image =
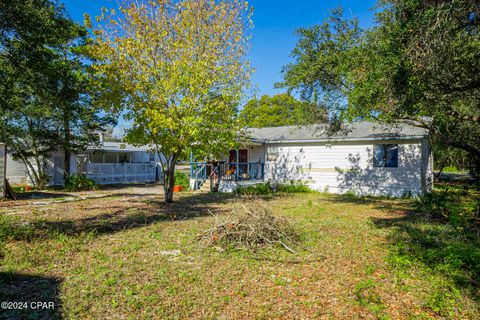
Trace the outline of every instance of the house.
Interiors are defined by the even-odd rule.
[[[117,184],[154,182],[158,180],[160,176],[158,163],[160,160],[158,156],[150,151],[148,147],[138,147],[124,143],[116,142],[102,142],[97,146],[91,146],[81,153],[71,155],[70,162],[70,174],[86,174],[88,178],[92,179],[98,184]],[[64,155],[61,151],[51,154],[46,163],[46,172],[50,178],[48,185],[52,186],[59,185],[63,185]],[[10,154],[7,154],[6,176],[11,184],[28,184],[30,180],[27,168],[23,162],[13,160]]]
[[[389,196],[418,195],[429,191],[432,186],[432,157],[426,130],[407,124],[400,124],[388,127],[368,122],[357,122],[344,126],[334,134],[330,133],[329,126],[320,124],[297,127],[275,127],[255,129],[248,129],[248,138],[238,150],[233,150],[218,162],[191,162],[191,187],[197,190],[201,185],[211,183],[211,189],[223,192],[231,192],[239,186],[250,185],[264,182],[277,183],[305,183],[313,190],[335,193],[353,192],[359,195],[385,195]]]

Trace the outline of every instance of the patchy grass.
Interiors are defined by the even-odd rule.
[[[336,318],[399,319],[424,318],[479,318],[479,286],[475,266],[479,245],[477,237],[445,222],[431,219],[426,214],[413,212],[413,200],[362,198],[311,193],[289,194],[283,193],[269,194],[258,199],[230,195],[187,192],[176,194],[176,203],[167,206],[162,203],[158,185],[96,191],[103,197],[91,198],[94,192],[62,194],[62,198],[74,197],[76,201],[48,202],[37,199],[0,203],[0,239],[3,243],[0,271],[0,301],[55,301],[57,310],[32,311],[25,310],[4,312],[6,318],[122,319],[193,318],[207,319]],[[225,250],[213,247],[205,248],[194,239],[215,222],[210,212],[227,215],[240,201],[265,206],[294,225],[307,251],[292,254],[278,246],[253,253],[243,250]]]

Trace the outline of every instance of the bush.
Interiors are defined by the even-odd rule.
[[[308,187],[308,186],[302,183],[296,182],[292,182],[289,184],[277,184],[271,185],[269,182],[250,186],[241,186],[236,189],[236,193],[243,195],[266,195],[276,193],[309,193],[314,191]]]
[[[270,184],[268,183],[263,183],[259,184],[250,186],[240,186],[236,189],[236,193],[243,195],[266,195],[270,194],[274,192]]]
[[[27,192],[34,190],[34,187],[24,184],[26,185],[22,185],[12,186],[12,188],[16,193],[20,193]]]
[[[181,187],[185,190],[188,190],[190,187],[190,181],[189,176],[184,173],[179,171],[175,171],[174,177],[176,186],[183,186]]]
[[[96,188],[96,183],[92,180],[88,178],[85,174],[80,174],[76,175],[73,175],[69,176],[66,182],[65,187],[66,190],[76,191],[91,190],[97,189]]]
[[[480,195],[475,192],[470,190],[466,187],[452,189],[447,187],[447,188],[441,190],[437,190],[419,197],[415,203],[415,206],[418,211],[425,213],[436,219],[447,221],[455,225],[461,225],[466,223],[477,222],[480,217]]]
[[[314,191],[307,186],[307,185],[300,183],[292,183],[290,184],[281,184],[277,186],[276,190],[277,192],[288,193],[310,193]]]

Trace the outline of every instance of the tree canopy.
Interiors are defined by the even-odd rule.
[[[135,2],[125,1],[118,12],[106,12],[100,17],[94,31],[96,40],[90,51],[98,61],[94,66],[98,81],[103,82],[105,89],[100,101],[118,111],[125,111],[126,118],[133,121],[133,127],[127,132],[126,140],[135,144],[151,145],[156,151],[165,155],[162,166],[166,202],[172,202],[175,164],[179,158],[184,158],[192,151],[197,157],[217,155],[233,146],[240,126],[237,117],[237,107],[249,82],[251,67],[246,57],[252,24],[250,19],[251,11],[247,3],[239,0],[220,1],[210,0],[153,0],[146,2]],[[91,23],[87,16],[86,23]]]
[[[272,96],[264,95],[259,99],[255,98],[249,101],[240,112],[240,118],[245,122],[246,126],[256,128],[295,125],[302,125],[327,121],[327,113],[325,108],[316,104],[295,99],[292,95],[286,93]]]
[[[101,116],[91,102],[91,93],[85,58],[81,49],[88,40],[86,29],[71,20],[62,6],[55,0],[4,0],[0,4],[0,139],[7,143],[14,158],[23,161],[29,170],[30,178],[35,185],[43,186],[48,180],[45,162],[53,151],[65,151],[65,178],[69,175],[70,154],[85,149],[88,145],[97,141],[96,133],[105,123],[110,122],[108,117]]]
[[[461,149],[468,153],[479,173],[480,166],[480,2],[473,0],[454,0],[432,1],[408,0],[384,0],[379,2],[380,7],[374,27],[364,30],[360,28],[356,19],[349,20],[344,18],[341,10],[336,10],[322,25],[297,30],[299,40],[293,52],[295,62],[284,68],[284,82],[278,85],[299,91],[303,95],[308,97],[315,88],[322,93],[322,97],[331,101],[330,105],[346,120],[366,119],[390,123],[404,121],[429,130],[434,147]]]

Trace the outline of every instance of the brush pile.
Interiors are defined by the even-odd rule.
[[[281,246],[291,253],[295,253],[293,247],[298,246],[300,238],[294,229],[286,219],[275,216],[269,209],[257,205],[254,210],[243,205],[240,210],[234,210],[230,216],[222,220],[219,215],[215,215],[215,225],[198,236],[198,239],[203,242],[206,246],[217,246],[224,248],[246,249],[252,251],[265,247],[271,247],[277,245]]]

